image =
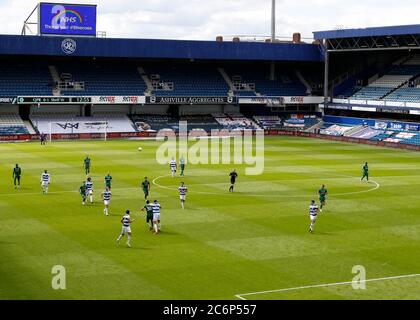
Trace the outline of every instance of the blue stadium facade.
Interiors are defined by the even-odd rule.
[[[126,58],[151,59],[182,59],[217,60],[262,61],[294,61],[319,62],[323,61],[322,52],[318,45],[306,44],[294,44],[290,43],[278,44],[251,42],[238,42],[195,41],[173,40],[125,39],[69,37],[0,35],[0,55],[61,56],[91,57]],[[62,43],[64,39],[72,39],[76,45],[74,51],[63,50]]]

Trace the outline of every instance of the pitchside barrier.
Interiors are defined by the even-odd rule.
[[[265,136],[291,136],[300,137],[321,139],[340,142],[360,144],[409,150],[420,151],[420,146],[381,141],[373,141],[364,139],[339,136],[334,136],[311,133],[296,131],[279,130],[269,129],[271,130],[265,130]],[[87,133],[83,134],[51,134],[51,140],[96,140],[103,139],[103,134],[99,133]],[[130,133],[107,133],[107,139],[119,139],[142,138],[155,138],[158,134],[155,132],[134,132]],[[9,142],[40,141],[40,135],[22,134],[24,135],[16,135],[0,136],[0,142]],[[243,131],[235,131],[230,133],[231,136],[243,135]],[[226,132],[221,132],[221,137],[226,137]],[[172,135],[168,131],[168,136]],[[252,134],[256,134],[254,130]]]
[[[267,130],[264,135],[273,136],[291,136],[321,139],[340,142],[360,144],[370,145],[375,146],[395,148],[400,149],[420,151],[420,146],[410,145],[390,142],[380,141],[373,141],[365,139],[355,138],[340,136],[336,136],[326,135],[311,133],[295,131],[275,130]]]
[[[104,140],[104,133],[81,133],[79,134],[51,134],[51,140]],[[129,133],[125,132],[123,133],[107,133],[107,139],[115,139],[138,138],[152,138],[156,137],[156,133],[150,132],[137,132]],[[27,134],[21,135],[0,136],[0,141],[40,141],[40,135],[38,134],[33,135]]]

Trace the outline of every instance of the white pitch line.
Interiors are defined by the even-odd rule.
[[[284,197],[291,198],[305,198],[313,196],[311,195],[261,195],[251,194],[251,196],[258,197],[267,197],[286,198]],[[372,189],[359,191],[347,193],[335,194],[330,194],[333,196],[341,196],[358,194],[370,192],[377,190],[380,186],[378,182],[372,181],[376,186]],[[19,190],[14,193],[0,194],[0,197],[7,196],[30,195],[40,195],[42,192],[20,192]],[[156,182],[158,180],[165,177],[169,177],[171,175],[165,175],[155,178],[152,182],[153,184],[161,188],[173,191],[178,191],[178,189],[161,185]],[[66,191],[52,191],[48,193],[50,194],[79,193],[75,190],[68,190]],[[188,192],[200,194],[213,195],[224,195],[224,193],[220,193],[202,192],[193,190]],[[127,191],[130,190],[137,190],[140,188],[114,188],[113,190]],[[242,195],[247,195],[246,193],[242,193]]]
[[[179,190],[175,187],[169,187],[158,184],[156,181],[160,179],[165,177],[169,177],[171,175],[166,175],[155,178],[152,182],[152,183],[158,187],[168,190],[174,191],[178,191]],[[209,192],[191,191],[190,190],[187,192],[191,192],[199,194],[216,195],[220,195],[223,193],[213,193]]]
[[[375,187],[371,189],[352,192],[343,193],[335,194],[332,193],[329,195],[334,196],[342,196],[360,194],[371,192],[376,190],[380,188],[380,184],[375,181],[371,180],[371,182],[375,184]],[[312,195],[272,195],[268,194],[264,195],[253,194],[249,194],[250,196],[257,197],[261,197],[290,198],[306,198],[314,196]],[[157,183],[158,180],[165,177],[169,177],[171,175],[164,175],[156,178],[151,182],[158,187],[168,190],[174,191],[178,191],[179,190],[175,187],[170,187],[161,185]],[[189,190],[190,193],[192,193],[210,195],[225,195],[225,193],[216,193],[197,191],[193,190]],[[238,192],[237,194],[243,195],[247,195],[247,193],[242,193]]]
[[[337,194],[330,194],[333,196],[341,196],[350,195],[366,193],[374,191],[380,188],[380,184],[375,181],[371,180],[371,182],[375,184],[375,188],[374,188],[367,190],[358,191],[345,193]]]
[[[342,282],[323,284],[304,286],[289,288],[273,290],[264,291],[248,293],[240,294],[235,295],[236,298],[243,300],[247,300],[245,296],[259,295],[264,294],[284,292],[301,290],[314,288],[331,287],[333,286],[348,285],[353,283],[353,281],[348,281],[346,282]],[[420,274],[412,274],[408,275],[404,275],[387,277],[373,279],[361,280],[357,283],[361,283],[376,282],[390,280],[420,277]]]

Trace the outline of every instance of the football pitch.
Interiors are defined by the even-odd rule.
[[[129,141],[55,142],[42,148],[38,143],[0,144],[0,299],[293,299],[420,299],[420,153],[367,146],[300,138],[276,137],[265,139],[265,168],[263,176],[245,176],[245,165],[186,165],[186,177],[170,177],[169,166],[157,164],[155,157],[159,142]],[[158,199],[162,207],[162,233],[156,236],[151,233],[140,210],[145,205],[140,184],[146,175],[152,182],[150,200]],[[95,203],[82,206],[78,189],[85,178],[82,159],[88,154],[92,160],[92,175],[95,191]],[[329,192],[327,208],[318,216],[314,234],[308,233],[309,223],[308,208],[312,199],[318,200],[317,192],[321,184],[325,184]],[[121,229],[120,221],[125,209],[131,209],[136,220],[132,225],[132,249],[115,243]],[[104,187],[104,177],[108,172],[113,176],[110,216],[104,216],[100,195]],[[354,290],[351,284],[353,266],[363,266],[366,271],[366,290]],[[52,267],[62,265],[66,272],[66,290],[52,289]],[[50,172],[52,181],[48,195],[41,195],[40,177],[44,168]],[[12,171],[16,162],[23,170],[21,191],[13,189]],[[186,209],[182,211],[177,188],[182,180],[188,187]],[[239,174],[234,194],[229,193],[229,172],[236,168]],[[360,181],[362,164],[367,161],[370,166],[371,183]]]

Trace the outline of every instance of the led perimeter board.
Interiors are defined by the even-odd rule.
[[[96,36],[97,5],[59,4],[61,3],[39,3],[39,33],[42,35],[61,35],[84,36]]]

